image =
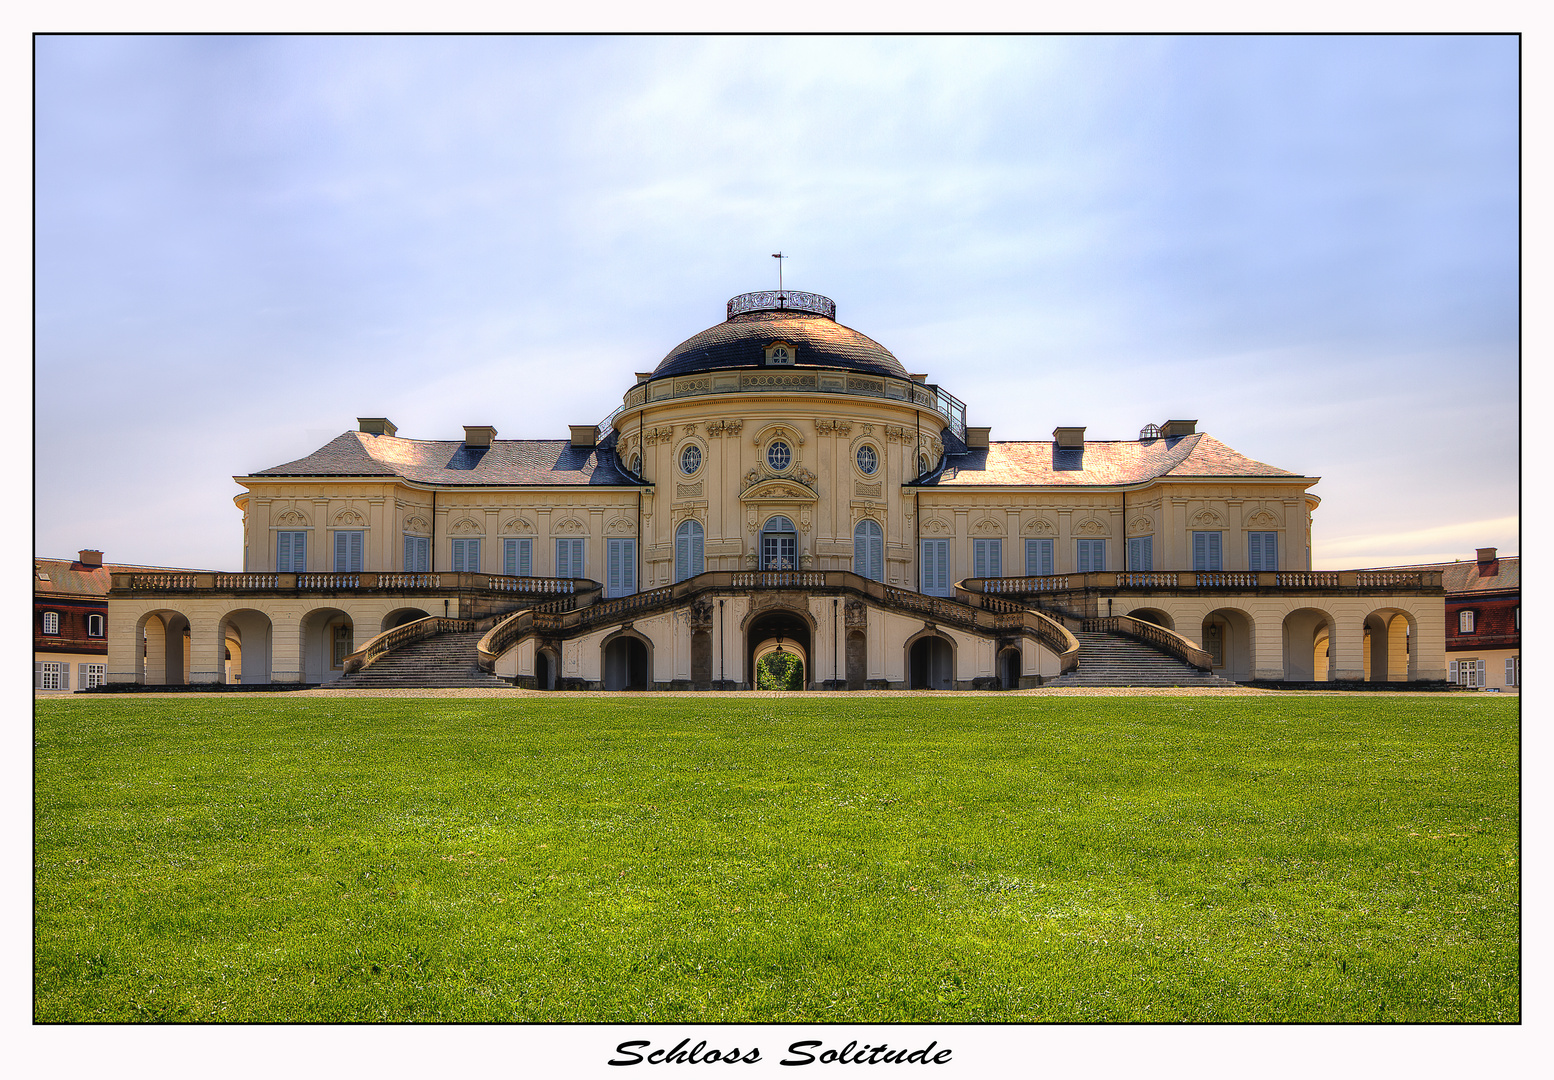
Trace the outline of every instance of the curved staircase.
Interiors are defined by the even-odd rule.
[[[342,689],[514,688],[511,681],[480,671],[476,662],[476,645],[483,635],[478,631],[442,633],[411,642],[384,654],[369,666],[327,684],[324,689]]]
[[[1107,632],[1073,631],[1080,644],[1078,667],[1048,682],[1043,686],[1120,687],[1156,686],[1163,687],[1235,687],[1237,683],[1198,669],[1158,649],[1124,636]]]

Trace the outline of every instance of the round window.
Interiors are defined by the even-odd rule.
[[[693,475],[699,468],[702,461],[702,454],[699,446],[691,444],[683,448],[680,460],[681,471],[686,475]]]
[[[859,448],[856,455],[857,465],[860,471],[866,475],[873,475],[878,467],[878,455],[872,446],[864,445]]]
[[[791,451],[787,443],[779,439],[774,441],[769,445],[767,453],[767,460],[770,467],[774,470],[779,472],[785,470],[791,462]]]

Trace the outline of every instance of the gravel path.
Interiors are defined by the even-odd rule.
[[[726,698],[760,698],[787,697],[836,698],[840,693],[850,697],[1004,697],[1047,696],[1156,697],[1342,696],[1369,695],[1400,696],[1439,696],[1439,691],[1287,691],[1245,687],[1226,688],[1098,687],[1067,687],[1001,691],[909,691],[905,690],[817,691],[658,691],[654,692],[550,691],[498,688],[311,690],[277,692],[275,696],[284,698],[345,697],[440,698],[577,698],[624,697],[647,699],[667,697]],[[123,695],[134,698],[242,698],[241,692],[189,692],[166,693],[146,692]],[[74,698],[78,700],[119,700],[120,695],[76,695],[70,692],[35,691],[35,698]]]

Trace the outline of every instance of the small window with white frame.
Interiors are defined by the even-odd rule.
[[[99,614],[90,614],[87,618],[87,632],[89,637],[101,637],[105,636],[105,619],[103,615]]]
[[[55,635],[59,633],[60,625],[60,620],[59,613],[51,611],[45,611],[42,617],[42,633],[49,635]]]
[[[1473,633],[1475,630],[1475,612],[1470,609],[1466,609],[1459,612],[1459,633]]]
[[[97,664],[83,663],[78,665],[78,688],[86,689],[106,685],[106,664]]]
[[[796,356],[796,351],[792,345],[785,341],[778,340],[771,343],[765,348],[765,363],[769,366],[791,366],[795,364]]]

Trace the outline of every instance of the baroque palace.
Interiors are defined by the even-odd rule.
[[[1090,441],[1082,427],[1058,427],[1042,441],[992,441],[988,427],[968,426],[964,404],[871,339],[837,322],[830,298],[791,290],[743,294],[728,302],[726,320],[684,341],[626,391],[621,407],[601,424],[574,426],[566,440],[503,440],[492,426],[468,425],[461,440],[403,439],[387,418],[369,418],[306,457],[241,477],[244,561],[241,572],[114,572],[110,600],[107,682],[160,684],[493,685],[588,689],[749,687],[765,654],[787,650],[802,660],[805,684],[817,688],[1014,688],[1056,683],[1177,683],[1445,680],[1446,672],[1442,575],[1435,569],[1311,571],[1313,478],[1248,459],[1185,419],[1146,425],[1135,439]]]

